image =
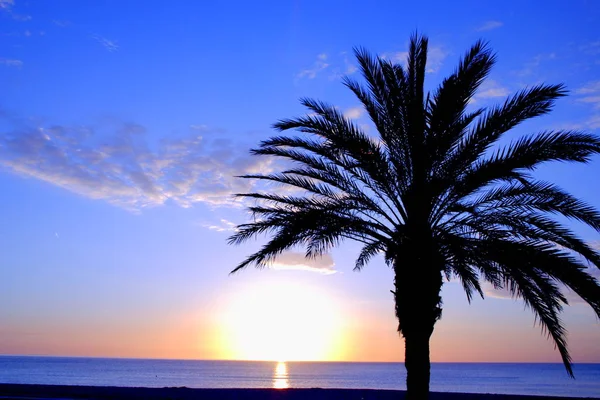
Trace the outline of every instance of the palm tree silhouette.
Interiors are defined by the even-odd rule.
[[[406,67],[369,54],[365,49],[354,49],[366,87],[346,77],[344,83],[363,105],[377,131],[377,137],[371,137],[334,107],[308,98],[300,101],[311,112],[306,116],[278,121],[273,127],[279,131],[298,130],[299,136],[277,136],[262,142],[252,154],[279,157],[293,162],[279,173],[246,175],[242,178],[276,182],[298,189],[298,194],[254,192],[237,195],[258,201],[250,208],[254,221],[240,226],[228,241],[236,245],[260,234],[268,234],[271,240],[231,271],[237,271],[252,264],[260,268],[269,265],[280,253],[297,246],[304,246],[307,258],[322,255],[346,238],[363,244],[354,269],[361,270],[371,258],[381,253],[394,272],[394,298],[399,333],[404,337],[407,396],[412,399],[428,398],[430,374],[429,339],[442,312],[441,288],[445,280],[458,277],[470,302],[475,293],[483,297],[482,283],[487,281],[497,288],[504,288],[524,300],[559,351],[569,376],[573,373],[563,325],[558,315],[567,301],[561,290],[564,285],[579,295],[600,317],[600,285],[585,269],[600,266],[600,254],[553,216],[565,216],[600,230],[600,212],[552,183],[535,179],[531,174],[540,164],[551,161],[587,162],[600,151],[600,138],[576,131],[548,131],[498,143],[505,133],[524,121],[550,112],[556,99],[566,95],[564,85],[538,85],[518,92],[502,104],[488,109],[471,107],[469,103],[495,63],[495,54],[480,40],[461,59],[457,69],[432,94],[424,91],[428,38],[416,34],[411,38]]]

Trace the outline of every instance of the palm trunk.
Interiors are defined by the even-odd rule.
[[[422,334],[413,334],[405,336],[405,367],[407,371],[407,377],[406,381],[407,389],[407,400],[427,400],[429,395],[430,373],[430,364],[429,341],[430,337],[426,332]]]
[[[427,400],[429,396],[430,370],[430,352],[429,341],[434,329],[434,325],[441,316],[441,299],[440,295],[443,281],[442,273],[445,261],[439,254],[430,229],[428,220],[430,213],[430,208],[422,205],[423,199],[414,197],[412,206],[413,214],[413,220],[406,223],[406,227],[397,245],[389,255],[394,258],[394,287],[395,309],[398,320],[398,332],[402,334],[405,340],[405,366],[407,373],[407,400]]]
[[[440,292],[442,284],[441,273],[434,270],[425,271],[421,269],[419,274],[399,276],[397,271],[395,282],[395,297],[396,313],[399,323],[398,330],[403,336],[405,340],[405,366],[407,373],[407,400],[428,400],[430,377],[430,338],[433,332],[435,324],[441,315],[441,303]]]

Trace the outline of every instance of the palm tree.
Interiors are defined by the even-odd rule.
[[[430,374],[429,340],[442,311],[441,288],[446,279],[459,278],[469,302],[476,293],[483,297],[482,283],[488,282],[523,299],[559,351],[569,376],[573,374],[564,328],[558,315],[567,301],[561,289],[566,286],[588,303],[600,318],[600,284],[585,269],[600,266],[600,254],[554,216],[572,218],[600,231],[600,212],[552,183],[538,180],[530,173],[543,163],[551,161],[587,162],[600,151],[600,137],[576,131],[548,131],[509,141],[505,134],[523,121],[548,113],[557,99],[567,94],[563,85],[540,85],[522,90],[493,108],[476,108],[470,102],[497,59],[485,42],[477,41],[463,57],[454,73],[445,79],[434,92],[424,93],[428,38],[415,34],[411,39],[406,67],[369,54],[365,49],[354,49],[366,86],[346,77],[343,81],[363,105],[378,133],[373,138],[333,106],[307,98],[300,101],[311,112],[306,116],[278,121],[274,126],[277,131],[299,130],[298,136],[276,136],[262,142],[252,154],[279,157],[292,163],[279,173],[246,175],[242,178],[274,182],[295,188],[298,192],[256,192],[237,195],[257,202],[249,208],[255,219],[240,226],[229,242],[236,245],[260,234],[269,234],[269,242],[236,267],[232,273],[251,265],[263,268],[288,249],[302,245],[308,258],[322,255],[347,238],[363,245],[354,268],[360,271],[371,258],[381,253],[395,274],[393,291],[399,333],[404,337],[407,397],[420,400],[428,397]]]

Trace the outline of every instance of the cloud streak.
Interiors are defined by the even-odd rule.
[[[504,98],[510,95],[510,91],[505,87],[501,85],[496,81],[492,80],[484,81],[477,92],[474,97],[475,100],[487,99],[500,98],[498,97]]]
[[[10,59],[0,58],[0,65],[3,65],[9,67],[15,67],[19,68],[23,66],[23,62],[20,60],[14,59]]]
[[[550,61],[556,60],[556,53],[547,53],[545,54],[539,54],[532,58],[531,60],[524,64],[523,68],[517,71],[516,70],[516,75],[522,77],[531,75],[535,73],[538,69],[541,64]]]
[[[348,119],[353,119],[355,120],[360,118],[365,112],[364,108],[360,106],[356,106],[358,107],[352,107],[345,110],[343,116]]]
[[[52,20],[52,23],[56,26],[63,28],[67,27],[72,24],[69,22],[71,21],[63,20],[58,20],[54,19],[56,20]]]
[[[328,275],[336,273],[334,268],[335,264],[331,255],[326,254],[321,257],[311,258],[306,258],[305,254],[297,252],[290,252],[292,251],[281,254],[272,264],[270,268],[278,270],[301,270],[315,272]]]
[[[97,35],[94,35],[93,38],[108,51],[111,52],[118,51],[119,47],[116,41],[110,40],[101,36]]]
[[[14,4],[14,0],[0,0],[0,10],[10,10]]]
[[[489,31],[500,28],[504,25],[503,22],[499,21],[491,20],[492,21],[487,21],[477,28],[476,31],[481,32],[485,31]]]
[[[426,71],[428,73],[435,73],[439,71],[443,64],[449,53],[444,47],[440,46],[430,46],[428,49]],[[381,54],[380,57],[384,59],[388,60],[394,63],[403,64],[401,65],[406,66],[409,53],[408,51],[400,51],[396,52],[386,52]]]
[[[237,231],[236,224],[232,222],[225,219],[220,219],[219,223],[213,224],[201,224],[204,228],[218,232],[235,232]]]
[[[223,138],[206,139],[196,133],[176,139],[165,139],[153,142],[148,140],[144,128],[140,125],[124,123],[107,129],[95,129],[91,127],[49,126],[19,126],[0,134],[0,165],[16,174],[40,180],[88,198],[106,201],[111,204],[135,211],[169,202],[188,208],[197,202],[215,206],[237,206],[241,203],[232,197],[233,193],[249,191],[255,183],[234,177],[246,173],[268,172],[272,160],[268,158],[251,157],[247,151],[248,146],[234,146],[231,141]]]
[[[339,53],[339,56],[341,56],[341,65],[334,68],[329,78],[332,80],[339,79],[345,76],[350,76],[358,71],[358,67],[351,62],[347,52],[345,51]]]
[[[19,14],[15,13],[13,9],[14,5],[14,0],[0,0],[0,11],[5,12],[13,19],[19,21],[27,21],[31,20],[31,16],[27,15]]]
[[[296,77],[298,79],[304,79],[302,78],[310,79],[314,79],[320,73],[327,69],[331,65],[327,61],[329,55],[322,53],[317,56],[317,59],[310,68],[305,69],[298,73]]]
[[[576,101],[586,104],[591,105],[593,110],[590,116],[586,119],[577,123],[573,123],[566,125],[571,129],[600,129],[600,81],[591,81],[574,91],[577,96]]]
[[[388,52],[381,54],[381,58],[388,60],[394,63],[398,63],[404,65],[407,63],[408,51],[402,51],[398,52]]]
[[[594,108],[599,109],[600,107],[600,81],[592,81],[575,91],[575,93],[579,95],[578,101],[585,103],[592,104]]]
[[[433,46],[428,49],[427,60],[427,64],[426,73],[434,73],[438,72],[443,65],[444,61],[449,54],[443,47],[439,46]]]
[[[222,134],[226,133],[226,129],[222,128],[214,127],[209,126],[205,124],[192,124],[188,127],[200,133]]]

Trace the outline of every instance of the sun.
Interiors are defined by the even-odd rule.
[[[250,287],[242,293],[238,293],[230,299],[222,313],[219,340],[224,358],[243,360],[298,361],[323,361],[340,359],[343,348],[343,332],[339,306],[331,296],[311,286],[284,282],[270,282]]]

